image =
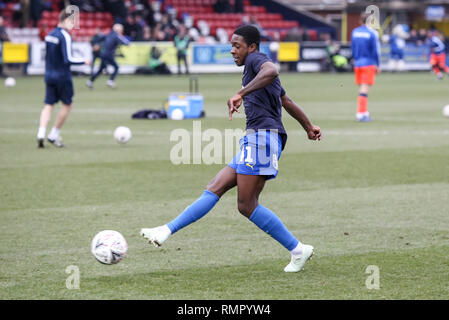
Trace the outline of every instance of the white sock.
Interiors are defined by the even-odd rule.
[[[45,137],[46,131],[46,127],[39,127],[39,129],[37,135],[37,139],[44,139]]]
[[[370,115],[368,111],[362,113],[358,112],[356,114],[356,118],[359,119],[360,119],[365,116],[369,116]]]
[[[161,231],[168,233],[170,235],[171,235],[171,231],[169,227],[165,224],[166,225],[164,225],[160,227],[161,229]]]
[[[50,134],[48,136],[49,139],[54,140],[58,138],[59,136],[60,130],[54,127],[51,130]]]
[[[298,241],[298,245],[292,250],[289,252],[293,255],[301,255],[302,253],[302,248],[303,244],[302,243]]]

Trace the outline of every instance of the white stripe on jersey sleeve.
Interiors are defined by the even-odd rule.
[[[50,35],[46,35],[45,37],[45,41],[48,42],[55,44],[59,44],[59,39],[56,37]]]
[[[432,36],[431,41],[435,43],[437,46],[435,50],[438,51],[443,51],[445,49],[445,45],[444,44],[439,37],[435,36]]]
[[[68,59],[70,63],[84,63],[85,60],[82,58],[76,58],[72,56],[72,43],[70,35],[68,34],[66,30],[62,29],[61,28],[61,33],[62,33],[65,39],[66,45],[66,50]]]

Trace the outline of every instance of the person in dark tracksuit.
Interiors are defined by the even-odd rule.
[[[45,82],[46,86],[45,101],[45,105],[41,112],[40,119],[40,123],[37,138],[39,148],[44,148],[44,141],[46,134],[46,129],[51,119],[54,104],[61,100],[62,107],[57,116],[53,127],[47,138],[50,143],[57,147],[65,147],[60,136],[60,131],[70,112],[74,93],[70,66],[75,65],[90,64],[90,61],[83,58],[72,57],[72,42],[71,37],[68,32],[74,28],[76,18],[71,10],[64,10],[60,12],[58,26],[45,36],[45,41],[46,45]]]
[[[112,88],[116,87],[114,80],[118,72],[119,67],[114,58],[117,47],[122,44],[125,45],[129,45],[130,41],[123,36],[123,26],[120,24],[114,24],[113,28],[109,34],[104,37],[103,43],[103,47],[101,53],[101,63],[100,67],[95,74],[91,76],[89,80],[86,82],[86,86],[93,90],[93,83],[97,77],[101,74],[104,69],[109,65],[113,66],[114,70],[107,81],[107,85]]]

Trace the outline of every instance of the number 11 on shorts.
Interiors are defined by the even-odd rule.
[[[255,161],[252,159],[251,152],[251,146],[245,146],[246,152],[246,157],[244,160],[245,155],[245,151],[244,153],[243,149],[240,155],[240,161],[241,163],[243,162],[248,163],[252,163]]]

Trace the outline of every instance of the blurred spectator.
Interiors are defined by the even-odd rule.
[[[4,42],[5,41],[9,41],[9,38],[6,32],[6,30],[3,24],[4,24],[4,20],[2,16],[0,16],[0,43]],[[1,59],[0,60],[0,76],[4,75],[3,74],[3,65]]]
[[[32,21],[32,23],[33,27],[37,27],[37,22],[40,20],[42,11],[43,11],[43,2],[45,1],[39,0],[31,0],[30,7],[30,18]]]
[[[328,46],[331,41],[331,37],[330,33],[320,33],[319,36],[319,40],[325,42],[326,46],[327,44]]]
[[[170,41],[173,40],[174,37],[177,32],[176,28],[173,23],[172,24],[171,17],[167,14],[163,14],[161,20],[161,31],[165,33],[165,37],[166,41]]]
[[[244,11],[244,1],[242,0],[235,0],[234,3],[234,12],[237,13],[243,13]]]
[[[144,10],[143,15],[147,25],[152,28],[154,27],[156,23],[154,17],[154,11],[150,1],[144,1]]]
[[[308,40],[303,28],[297,27],[293,27],[295,28],[290,29],[287,33],[284,40],[288,42],[299,42],[306,41]]]
[[[262,37],[263,29],[262,27],[257,20],[257,17],[255,15],[251,15],[253,16],[250,16],[250,19],[249,24],[257,28],[259,31]]]
[[[88,1],[84,0],[70,0],[69,3],[71,5],[77,6],[80,10],[81,11],[89,12],[93,10],[89,4]],[[68,5],[67,2],[66,5]]]
[[[29,21],[30,15],[30,0],[20,0],[20,6],[22,18],[20,23],[20,27],[23,28],[23,27],[27,27]]]
[[[413,29],[413,27],[410,31],[410,36],[407,40],[408,43],[411,43],[417,45],[419,40],[418,35],[416,29]]]
[[[215,4],[213,6],[214,11],[217,13],[230,13],[231,11],[231,6],[229,0],[216,0]]]
[[[323,70],[328,70],[334,72],[345,72],[350,71],[350,65],[347,57],[341,54],[341,45],[338,43],[330,39],[330,36],[326,49],[328,59],[326,62],[325,69]]]
[[[127,10],[126,8],[123,0],[103,0],[103,4],[104,10],[110,13],[111,13],[117,23],[118,22],[125,23],[127,15]]]
[[[9,41],[10,41],[9,37],[4,26],[4,20],[2,16],[0,16],[0,42]]]
[[[136,22],[135,17],[131,14],[130,13],[127,17],[126,23],[124,25],[124,35],[134,41],[142,38],[142,32],[143,34],[142,26]]]
[[[171,72],[166,63],[160,60],[161,54],[162,54],[160,50],[155,46],[152,46],[150,50],[148,65],[149,66],[141,67],[137,68],[136,73],[137,74],[171,74]]]
[[[417,39],[418,37],[417,44],[419,46],[424,44],[427,40],[427,30],[423,28],[421,28],[418,33]]]
[[[13,4],[13,13],[12,17],[13,25],[16,26],[22,26],[23,22],[22,17],[23,19],[23,16],[22,7],[20,2],[17,2]]]
[[[239,27],[250,24],[250,17],[247,15],[243,15],[242,18],[240,25],[237,26]]]
[[[200,39],[200,35],[199,31],[195,28],[190,28],[188,32],[188,34],[190,38],[191,39],[196,42]]]
[[[296,42],[300,43],[305,40],[304,39],[304,31],[303,29],[298,27],[294,27],[288,31],[285,37],[284,41],[289,42]],[[288,70],[291,71],[297,71],[297,62],[293,61],[292,62],[288,62]]]
[[[189,74],[188,64],[187,59],[187,51],[189,44],[190,40],[188,35],[186,33],[186,29],[184,25],[180,25],[179,31],[178,33],[174,38],[174,44],[177,50],[177,58],[178,74],[181,74],[181,63],[183,60],[185,68],[185,74]]]
[[[89,0],[89,2],[91,6],[93,9],[93,11],[100,12],[104,11],[103,2],[102,0]]]
[[[143,29],[143,36],[141,40],[144,41],[153,41],[156,39],[154,39],[152,34],[151,29],[149,26],[145,26]]]
[[[138,14],[135,14],[135,22],[137,26],[138,32],[138,33],[135,39],[137,41],[141,41],[143,38],[144,27],[146,26],[145,20],[144,20],[142,15],[140,13],[136,13]]]
[[[149,66],[153,73],[160,74],[171,74],[171,72],[167,66],[166,63],[160,60],[161,54],[160,50],[155,46],[154,45],[151,49],[150,53]]]
[[[272,38],[271,36],[272,40],[270,41],[279,42],[281,41],[281,35],[279,31],[274,31],[272,34]]]
[[[152,30],[152,36],[155,41],[168,41],[168,37],[162,29],[162,23],[160,22],[158,22]]]
[[[50,11],[54,10],[52,8],[52,1],[50,0],[42,0],[42,10],[45,11]]]

